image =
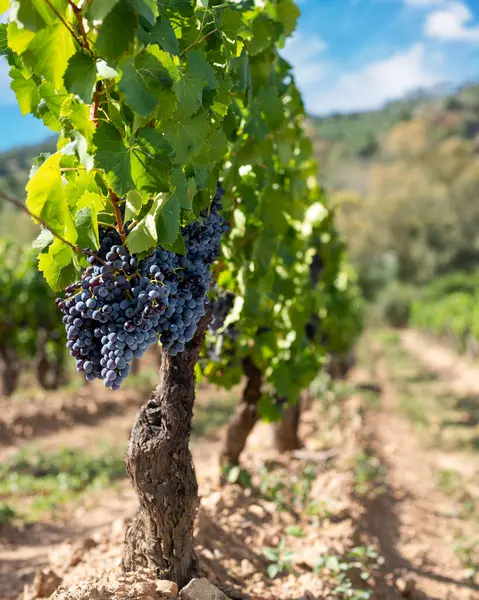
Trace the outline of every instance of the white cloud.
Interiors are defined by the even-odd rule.
[[[294,66],[294,73],[298,86],[304,92],[312,86],[316,86],[317,82],[323,78],[325,70],[324,63],[321,56],[326,48],[326,44],[318,37],[307,35],[303,35],[296,32],[293,36],[288,39],[282,52],[283,57]]]
[[[4,57],[0,57],[0,105],[11,104],[16,102],[14,94],[10,87],[10,78],[8,74],[9,68],[7,61]]]
[[[432,86],[443,81],[443,77],[438,73],[428,68],[425,63],[426,53],[422,44],[416,44],[404,52],[399,52],[385,59],[368,64],[358,70],[340,73],[335,80],[329,73],[327,80],[318,82],[314,89],[308,88],[302,90],[305,96],[307,109],[314,114],[322,114],[334,112],[345,112],[359,110],[367,110],[377,108],[389,100],[393,100],[417,89]]]
[[[458,1],[454,1],[449,3],[442,8],[433,12],[428,15],[425,25],[425,32],[429,37],[445,41],[465,41],[479,43],[479,26],[470,26],[470,23],[473,19],[473,15],[469,8],[462,2]]]

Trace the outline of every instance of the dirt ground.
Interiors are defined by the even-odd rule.
[[[460,560],[454,549],[457,530],[465,534],[475,525],[458,514],[456,500],[438,487],[436,472],[446,453],[439,448],[425,446],[417,429],[399,406],[398,391],[380,341],[366,340],[362,351],[369,358],[352,373],[350,384],[378,384],[382,393],[371,403],[365,395],[354,391],[330,404],[318,400],[302,417],[301,436],[307,447],[295,455],[278,457],[272,445],[271,426],[259,424],[248,442],[242,465],[252,476],[252,485],[244,488],[234,483],[220,487],[218,460],[223,427],[193,437],[192,449],[200,486],[201,504],[196,529],[196,550],[203,574],[232,598],[258,600],[339,600],[343,598],[389,600],[408,598],[415,600],[479,600],[479,580]],[[118,567],[126,524],[136,511],[136,499],[126,480],[113,488],[92,492],[49,519],[23,527],[9,525],[0,530],[0,599],[33,598],[31,584],[37,569],[52,568],[67,586]],[[23,406],[15,406],[6,422],[7,435],[2,440],[0,455],[5,457],[33,441],[41,451],[66,446],[89,449],[101,440],[126,440],[142,398],[131,390],[113,411],[92,410],[92,416],[77,423],[71,416],[52,427],[37,426],[31,417],[27,436],[18,428]],[[415,332],[406,331],[398,341],[414,362],[419,362],[438,375],[442,389],[474,393],[479,383],[479,367],[426,340]],[[314,473],[301,508],[280,506],[270,490],[279,483],[287,491],[304,484],[307,471]],[[265,548],[278,549],[284,539],[285,550],[294,554],[282,576],[268,577],[267,570],[272,561],[265,556]],[[219,393],[203,385],[197,396],[197,431],[201,433],[202,412]],[[378,551],[362,565],[342,567],[352,549],[358,552],[368,548]],[[477,454],[457,453],[464,471],[477,474]],[[94,406],[108,400],[90,398],[81,402]],[[51,403],[44,401],[43,405],[51,415]],[[71,399],[62,398],[65,405],[71,405]]]

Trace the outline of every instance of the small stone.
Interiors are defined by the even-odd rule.
[[[416,587],[416,583],[414,579],[410,578],[398,578],[396,581],[396,586],[399,591],[403,596],[407,597],[414,591]]]
[[[168,596],[174,597],[178,595],[178,587],[176,583],[171,581],[165,580],[160,580],[156,582],[156,588],[157,592],[162,594]]]
[[[229,600],[227,596],[222,591],[217,588],[206,579],[202,578],[200,579],[194,579],[185,587],[180,591],[180,598],[183,600]]]
[[[34,579],[33,586],[34,598],[49,598],[60,586],[62,582],[62,578],[57,575],[52,569],[46,569],[44,570],[37,570]]]
[[[247,559],[242,559],[241,562],[241,573],[246,577],[256,572],[256,569],[254,565]]]

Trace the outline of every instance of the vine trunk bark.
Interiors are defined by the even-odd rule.
[[[238,465],[241,453],[244,449],[248,438],[255,425],[258,420],[257,405],[261,397],[262,379],[262,374],[260,370],[248,356],[243,361],[243,370],[246,377],[246,382],[243,392],[241,401],[238,406],[235,413],[230,420],[228,424],[223,447],[220,458],[221,465]]]
[[[2,360],[1,370],[2,386],[2,391],[5,396],[9,396],[13,394],[17,387],[21,369],[21,362],[16,352],[8,343],[4,344],[0,344],[0,357]]]
[[[141,409],[131,434],[126,461],[127,472],[138,496],[140,507],[126,534],[126,544],[122,565],[125,572],[145,567],[155,569],[159,578],[172,580],[182,587],[197,573],[193,551],[193,528],[199,500],[196,476],[189,447],[189,442],[195,395],[195,380],[194,371],[210,315],[205,315],[200,322],[195,336],[182,353],[172,358],[164,353],[160,371],[160,383],[150,399]]]
[[[274,432],[275,448],[281,453],[293,451],[302,448],[303,444],[299,436],[299,426],[301,414],[302,404],[300,399],[293,405],[288,406],[284,412],[282,420],[275,427]]]
[[[54,390],[59,388],[65,381],[65,354],[63,344],[57,344],[53,361],[49,359],[47,351],[47,345],[50,333],[46,330],[42,328],[38,333],[36,359],[36,367],[37,379],[43,389],[48,390]]]

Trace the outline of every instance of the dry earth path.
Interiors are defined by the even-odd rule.
[[[387,362],[377,346],[371,349],[375,356],[375,374],[382,388],[381,407],[377,410],[368,412],[365,424],[365,449],[378,457],[387,474],[384,492],[366,502],[364,528],[377,539],[380,553],[385,559],[385,571],[400,573],[408,580],[414,581],[416,590],[409,597],[416,599],[425,598],[432,600],[479,600],[479,584],[465,579],[465,569],[459,562],[454,552],[454,532],[463,525],[454,515],[456,511],[451,499],[437,488],[435,474],[436,452],[423,448],[419,436],[409,419],[398,411],[396,392],[389,375]],[[428,343],[420,347],[415,337],[413,345],[418,353],[415,358],[424,357],[432,368],[432,359],[428,359]],[[378,591],[378,598],[396,598],[391,593]],[[412,335],[408,332],[404,346],[411,343]],[[456,364],[454,373],[460,369]]]

